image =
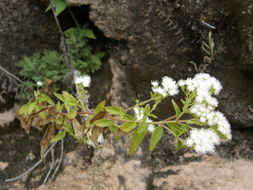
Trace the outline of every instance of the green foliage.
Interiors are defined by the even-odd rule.
[[[45,11],[46,12],[50,11],[48,10],[53,10],[53,12],[55,15],[56,16],[57,16],[63,12],[67,7],[66,2],[63,0],[50,0],[50,4],[49,5]]]
[[[79,71],[83,74],[91,74],[98,70],[99,69],[101,65],[101,61],[100,60],[105,54],[101,52],[100,52],[93,54],[92,49],[88,44],[90,38],[91,39],[96,39],[96,38],[92,30],[88,29],[85,27],[81,28],[70,28],[64,32],[66,38],[66,42],[68,46],[72,59],[71,60],[72,64],[75,68],[75,69]]]
[[[28,57],[26,56],[22,58],[22,60],[17,63],[17,66],[21,69],[19,73],[20,76],[26,81],[28,86],[32,87],[32,88],[36,86],[36,82],[39,81],[45,81],[46,79],[50,79],[56,81],[57,81],[63,78],[64,76],[68,71],[68,70],[65,64],[63,64],[63,59],[62,55],[55,51],[47,50],[46,50],[42,53],[36,53],[32,55],[34,56]]]
[[[152,134],[150,141],[150,143],[149,150],[152,151],[153,151],[155,147],[159,141],[163,134],[163,128],[160,126],[158,126],[154,131]]]

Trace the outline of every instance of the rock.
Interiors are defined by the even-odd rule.
[[[253,161],[237,160],[229,162],[222,159],[216,156],[203,156],[200,162],[193,161],[182,165],[171,166],[161,169],[154,174],[154,178],[153,182],[154,190],[195,190],[199,189],[200,190],[204,189],[207,190],[228,190],[232,189],[241,190],[250,190],[253,188],[253,184],[252,180],[253,174],[252,170],[253,168]],[[188,157],[195,156],[193,155],[188,155]]]
[[[7,163],[9,162],[0,162],[0,171],[2,171],[6,168],[7,168],[9,164]]]
[[[211,65],[209,65],[205,71],[210,73],[215,76],[222,82],[224,89],[220,97],[220,108],[237,127],[252,127],[253,115],[248,111],[248,107],[253,105],[252,76],[252,61],[253,57],[251,51],[253,44],[253,22],[251,18],[253,10],[252,1],[248,0],[242,2],[237,0],[230,0],[220,1],[216,0],[194,1],[189,2],[183,1],[165,1],[161,0],[153,1],[143,1],[139,0],[135,1],[126,0],[118,2],[111,0],[106,1],[90,0],[66,0],[70,5],[90,5],[90,18],[94,23],[105,35],[108,38],[120,40],[118,50],[115,54],[124,54],[114,60],[125,74],[124,84],[130,84],[130,88],[135,91],[135,97],[140,98],[145,98],[150,90],[150,80],[154,79],[158,79],[165,75],[168,75],[177,79],[182,77],[185,78],[194,74],[194,67],[187,62],[194,61],[198,64],[202,63],[203,52],[201,52],[201,43],[206,40],[208,32],[212,29],[206,24],[214,25],[213,36],[215,43],[215,58]],[[129,88],[122,92],[122,97],[129,93]],[[160,113],[168,114],[168,111],[161,110]],[[111,58],[115,55],[111,53]],[[127,102],[127,104],[132,104],[132,102]],[[114,44],[115,49],[118,46]]]

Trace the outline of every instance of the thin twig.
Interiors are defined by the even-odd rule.
[[[63,30],[56,15],[55,16],[55,11],[53,8],[52,11],[54,18],[55,21],[58,29],[60,33],[62,42],[63,42],[64,48],[63,46],[63,50],[67,58],[67,65],[72,72],[73,70],[73,65],[71,63],[71,57],[69,51],[69,50],[65,37]]]
[[[26,175],[27,175],[34,170],[37,166],[43,162],[43,160],[41,159],[30,168],[26,171],[20,175],[12,178],[6,179],[5,182],[9,182],[17,180],[21,178]],[[47,155],[54,147],[57,143],[56,141],[55,144],[54,142],[44,154],[44,157],[48,156]]]
[[[23,81],[19,78],[13,74],[8,71],[0,65],[0,69],[9,76],[21,83],[24,83],[24,81]]]
[[[55,170],[51,177],[50,182],[54,179],[55,175],[56,175],[59,168],[62,163],[63,159],[64,147],[64,141],[62,138],[61,143],[61,152],[59,160]]]
[[[72,18],[74,21],[76,25],[76,27],[80,29],[81,27],[81,26],[75,16],[70,7],[68,7],[68,9]]]
[[[55,165],[54,153],[54,149],[51,149],[51,156],[52,162],[49,170],[43,182],[43,184],[46,184],[49,177]]]

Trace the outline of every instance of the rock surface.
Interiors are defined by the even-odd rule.
[[[206,40],[208,31],[212,29],[207,24],[213,25],[216,29],[212,30],[215,43],[215,58],[211,65],[204,71],[209,72],[220,79],[224,87],[221,96],[221,109],[237,127],[252,127],[253,115],[251,107],[253,104],[252,78],[253,74],[252,54],[253,40],[252,29],[253,31],[253,22],[251,18],[253,11],[253,3],[249,0],[243,1],[233,0],[217,1],[219,0],[191,1],[165,1],[161,0],[153,1],[147,1],[139,0],[135,1],[127,0],[117,2],[113,0],[104,1],[90,0],[66,0],[71,6],[90,5],[90,18],[94,23],[105,35],[108,38],[119,40],[124,44],[116,52],[118,59],[113,60],[119,67],[126,76],[122,86],[129,84],[134,91],[137,97],[144,98],[150,88],[149,83],[151,79],[159,79],[161,76],[168,75],[175,78],[186,78],[194,73],[194,67],[188,63],[192,61],[196,62],[198,65],[202,63],[203,52],[201,53],[201,43]],[[129,88],[122,92],[122,97],[129,93]],[[132,103],[126,100],[127,103]]]

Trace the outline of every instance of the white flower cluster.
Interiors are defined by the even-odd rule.
[[[75,84],[81,84],[85,87],[89,87],[89,85],[90,87],[91,77],[87,75],[82,75],[84,76],[77,77],[75,80]]]
[[[43,82],[42,81],[38,81],[36,82],[37,86],[42,86],[43,84]]]
[[[152,81],[151,83],[152,87],[152,91],[156,93],[158,93],[162,95],[164,97],[169,96],[167,95],[173,96],[177,94],[178,94],[179,90],[178,89],[178,84],[173,79],[166,76],[162,78],[161,86],[160,86],[158,81]]]
[[[215,151],[215,145],[219,145],[220,144],[220,140],[217,134],[211,129],[199,129],[195,128],[190,131],[190,135],[187,140],[186,138],[186,143],[188,147],[194,147],[194,150],[198,153],[202,153],[202,154],[206,153],[210,153]]]
[[[79,71],[76,71],[75,69],[74,74],[74,83],[77,84],[82,84],[84,88],[85,87],[89,87],[91,82],[91,77],[87,75],[85,75],[81,76]]]
[[[133,109],[137,120],[138,121],[142,120],[144,117],[144,115],[143,110],[142,110],[139,108],[135,108]],[[151,133],[155,130],[155,126],[153,124],[149,124],[147,130]],[[152,122],[154,121],[149,118],[148,119],[147,117],[146,122]]]
[[[190,92],[196,93],[196,96],[194,100],[193,104],[190,108],[190,112],[199,119],[200,122],[209,126],[216,129],[228,139],[232,139],[230,125],[228,121],[224,115],[220,112],[215,110],[218,106],[218,100],[212,95],[218,95],[222,88],[222,86],[216,78],[212,77],[208,74],[204,73],[199,73],[193,78],[189,78],[186,80],[181,80],[177,83],[181,88],[186,90]],[[203,153],[214,152],[216,144],[217,146],[220,142],[220,139],[213,129],[197,129],[195,128],[190,131],[190,137],[186,141],[187,147],[193,147],[197,153]]]

